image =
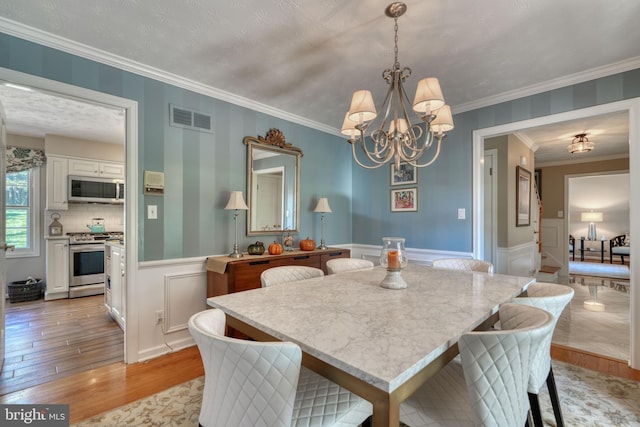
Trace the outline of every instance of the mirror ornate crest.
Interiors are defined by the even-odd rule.
[[[286,142],[284,135],[279,129],[270,129],[264,137],[254,137],[248,136],[243,139],[243,143],[247,145],[247,195],[249,210],[247,217],[247,236],[257,235],[278,234],[286,231],[299,232],[299,194],[300,172],[300,159],[303,155],[302,150]]]

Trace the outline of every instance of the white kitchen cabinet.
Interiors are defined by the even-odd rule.
[[[126,280],[125,257],[125,248],[119,245],[110,245],[110,273],[109,277],[110,283],[111,315],[118,325],[124,330],[125,326],[126,294]]]
[[[124,179],[125,175],[125,169],[123,163],[101,162],[99,164],[99,176],[105,178],[117,178]]]
[[[119,178],[124,179],[124,163],[109,162],[87,159],[69,159],[69,175],[109,178]]]
[[[83,159],[69,159],[69,175],[90,176],[95,177],[99,177],[99,163],[97,160]]]
[[[46,285],[45,300],[68,298],[69,286],[69,242],[68,238],[48,238],[46,246]]]
[[[47,170],[46,193],[46,210],[68,210],[67,191],[68,163],[68,158],[55,156],[47,156]]]

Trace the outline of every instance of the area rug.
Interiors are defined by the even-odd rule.
[[[617,377],[592,371],[557,361],[552,361],[557,387],[560,397],[566,426],[609,426],[628,427],[640,425],[640,382],[622,379]],[[136,426],[180,426],[197,427],[203,387],[203,376],[143,399],[72,425],[77,427]],[[545,425],[556,426],[546,387],[543,388],[539,397]]]
[[[577,275],[614,278],[629,279],[629,267],[626,265],[597,263],[581,262],[569,261],[569,275]]]

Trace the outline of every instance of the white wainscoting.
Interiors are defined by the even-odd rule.
[[[568,242],[569,236],[565,229],[565,219],[543,218],[542,223],[541,231],[543,263],[544,265],[560,267],[559,276],[568,276],[568,265],[569,257],[568,248],[569,244]],[[579,260],[579,238],[576,242],[576,255]]]
[[[464,252],[442,251],[423,249],[409,248],[405,248],[410,262],[422,265],[426,265],[430,266],[433,260],[444,258],[471,258],[473,257],[471,252]],[[382,245],[362,245],[357,244],[353,245],[342,245],[342,247],[351,249],[351,258],[359,258],[368,259],[372,261],[377,265],[379,261]]]
[[[497,261],[495,267],[495,272],[499,274],[506,274],[519,276],[530,277],[535,273],[536,267],[535,257],[537,252],[537,244],[534,242],[527,243],[506,248],[504,247],[497,247],[496,254]]]
[[[130,360],[129,362],[142,361],[160,356],[166,353],[196,345],[187,328],[187,322],[191,315],[206,309],[206,257],[192,258],[144,262],[140,263],[135,282],[130,285],[135,287],[135,292],[139,303],[135,311],[138,317],[138,348],[137,352],[138,360]],[[159,310],[164,312],[164,320],[159,324],[156,320],[156,314]]]

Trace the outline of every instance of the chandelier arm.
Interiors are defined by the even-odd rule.
[[[422,164],[420,164],[416,162],[410,163],[412,165],[419,168],[426,167],[432,164],[438,157],[440,153],[442,139],[443,139],[445,135],[441,134],[443,135],[438,135],[436,138],[438,142],[436,150],[434,155],[431,159],[431,160],[426,163]]]
[[[354,159],[359,166],[364,168],[367,169],[375,169],[379,168],[385,164],[384,162],[378,162],[373,159],[369,158],[375,164],[371,166],[370,165],[366,165],[359,160],[357,155],[355,146],[358,142],[356,140],[352,145],[351,143],[352,149],[352,154]],[[366,154],[366,149],[365,152]]]

